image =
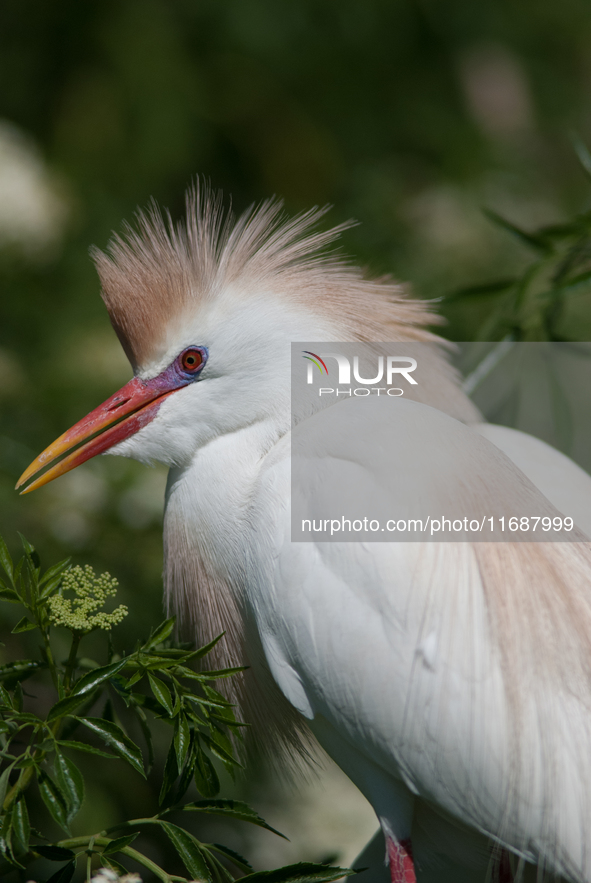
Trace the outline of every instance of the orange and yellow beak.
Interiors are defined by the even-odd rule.
[[[162,383],[162,376],[150,381],[143,381],[136,377],[56,440],[35,459],[20,477],[16,489],[22,486],[43,469],[50,467],[27,486],[21,493],[27,493],[44,485],[134,434],[154,419],[164,399],[178,388],[178,384]]]

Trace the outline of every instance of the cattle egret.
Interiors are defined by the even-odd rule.
[[[591,881],[591,555],[585,532],[591,532],[591,479],[567,458],[538,441],[513,430],[487,425],[463,392],[438,340],[424,327],[435,318],[388,279],[373,280],[325,248],[340,231],[317,232],[317,209],[286,222],[277,203],[266,203],[231,223],[211,193],[189,194],[186,220],[177,226],[153,208],[104,252],[94,252],[107,312],[135,373],[132,380],[47,448],[19,479],[28,492],[103,452],[169,465],[164,529],[165,589],[168,604],[204,642],[225,631],[216,651],[218,664],[250,666],[229,692],[263,744],[282,748],[285,758],[305,757],[313,736],[370,800],[385,838],[391,881],[514,879],[527,864],[572,881]],[[421,384],[411,386],[400,403],[373,401],[384,444],[376,461],[359,444],[355,469],[393,495],[399,477],[420,465],[421,487],[434,479],[433,454],[458,445],[456,474],[446,494],[511,494],[516,502],[525,491],[542,506],[576,517],[579,541],[572,543],[292,542],[290,530],[290,342],[295,341],[430,341],[435,345]],[[353,433],[368,434],[363,401],[349,398],[333,408]],[[315,451],[320,468],[334,457],[328,442]]]

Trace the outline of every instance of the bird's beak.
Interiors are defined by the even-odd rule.
[[[81,464],[134,434],[154,418],[163,400],[175,390],[154,381],[145,382],[136,377],[56,440],[35,459],[20,477],[16,487],[20,487],[45,467],[50,467],[20,493],[27,493],[40,487]]]

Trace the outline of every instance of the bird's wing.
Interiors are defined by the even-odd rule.
[[[515,429],[499,425],[484,423],[471,428],[490,441],[507,455],[541,492],[564,514],[572,517],[577,525],[587,536],[591,537],[591,477],[568,457],[539,439]]]
[[[290,464],[285,443],[268,458],[253,511],[261,536],[266,535],[272,552],[268,571],[252,575],[253,605],[270,669],[287,698],[312,721],[330,754],[354,767],[357,760],[383,770],[384,779],[403,780],[410,790],[467,823],[577,879],[589,871],[585,833],[591,820],[589,730],[591,722],[591,556],[587,543],[292,542],[289,505]],[[358,482],[361,472],[369,495],[385,499],[393,512],[408,495],[425,495],[442,506],[469,507],[476,497],[483,512],[526,505],[534,516],[557,511],[498,448],[479,434],[435,409],[409,401],[357,404],[353,399],[334,408],[332,428],[310,425],[308,453],[315,497],[330,507],[335,481],[323,481],[337,467],[340,482]],[[344,441],[353,428],[356,435],[355,455]],[[375,806],[384,796],[368,795]],[[293,495],[304,492],[294,484]]]

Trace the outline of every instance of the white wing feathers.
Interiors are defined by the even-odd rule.
[[[287,698],[309,718],[314,732],[381,813],[395,812],[401,780],[410,791],[471,827],[498,838],[508,846],[574,880],[590,879],[591,863],[585,842],[591,825],[591,557],[587,543],[291,543],[289,445],[284,441],[269,455],[259,483],[266,511],[256,505],[262,535],[267,533],[272,548],[270,572],[251,574],[256,596],[252,600],[270,669]],[[511,453],[511,437],[484,427],[476,431],[429,407],[412,402],[385,402],[368,422],[354,400],[335,408],[344,428],[355,426],[357,459],[346,464],[352,475],[363,469],[368,488],[388,500],[394,514],[402,496],[425,493],[443,505],[468,506],[477,494],[481,511],[508,509],[526,499],[534,515],[557,511],[491,440]],[[342,456],[337,434],[317,435],[312,446],[317,463],[316,496],[323,496],[322,474]],[[560,468],[577,481],[578,467],[556,453],[552,489]],[[583,499],[589,485],[579,482],[578,511],[585,528]],[[559,494],[554,500],[566,515],[570,501]],[[388,442],[378,449],[369,442],[376,432]]]

